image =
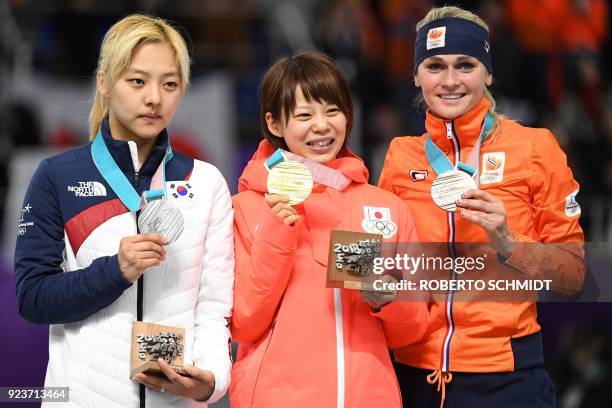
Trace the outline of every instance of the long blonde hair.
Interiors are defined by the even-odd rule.
[[[105,35],[101,47],[96,73],[104,76],[105,82],[111,87],[116,82],[129,66],[137,46],[147,43],[157,43],[164,42],[171,46],[175,52],[181,79],[181,85],[183,92],[189,83],[190,73],[190,60],[186,42],[174,26],[169,22],[163,19],[140,14],[135,14],[126,17],[114,24]],[[96,86],[96,89],[92,106],[89,116],[89,139],[93,140],[109,110],[108,101]]]
[[[444,6],[430,9],[426,16],[416,24],[416,31],[428,23],[444,18],[459,18],[467,20],[477,24],[484,28],[488,32],[490,32],[489,27],[484,20],[477,15],[467,10],[454,6]],[[498,128],[500,121],[503,117],[495,111],[496,107],[496,101],[486,86],[483,93],[485,97],[490,103],[489,112],[493,118],[494,122],[492,130],[490,134],[493,134]]]

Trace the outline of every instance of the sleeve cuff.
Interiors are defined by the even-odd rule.
[[[388,303],[384,305],[379,308],[372,308],[370,313],[374,316],[382,320],[389,321],[406,319],[406,313],[412,311],[413,306],[407,307],[405,302],[394,301]]]
[[[215,384],[214,390],[211,396],[206,400],[195,400],[202,403],[212,404],[220,400],[226,394],[229,387],[229,380],[230,374],[225,375],[221,375],[220,369],[206,368],[201,368],[213,372]]]
[[[111,280],[117,289],[125,290],[133,284],[127,280],[123,275],[120,269],[118,261],[118,255],[114,255],[107,258],[107,270],[109,274]]]
[[[516,269],[528,276],[533,276],[538,273],[539,267],[539,261],[535,252],[529,250],[528,245],[524,244],[530,242],[534,243],[536,242],[523,235],[515,234],[514,237],[515,248],[510,256],[506,258],[502,256],[498,256],[498,260],[502,261],[503,263]]]

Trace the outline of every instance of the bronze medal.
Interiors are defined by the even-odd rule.
[[[432,183],[431,194],[433,201],[442,209],[449,212],[454,212],[456,209],[456,201],[461,198],[462,194],[471,189],[476,189],[476,183],[466,172],[455,169],[439,174]]]

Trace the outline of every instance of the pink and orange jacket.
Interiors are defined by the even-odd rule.
[[[312,193],[304,202],[296,207],[302,219],[292,226],[285,226],[265,202],[267,171],[263,163],[274,151],[269,142],[263,141],[239,180],[239,194],[233,197],[236,253],[235,301],[231,329],[234,340],[239,342],[238,357],[233,369],[230,397],[232,407],[355,407],[372,406],[401,407],[401,398],[388,350],[420,340],[429,322],[428,311],[423,303],[395,302],[385,305],[377,313],[362,299],[358,291],[325,287],[331,229],[363,231],[362,223],[371,207],[390,209],[391,219],[397,226],[396,232],[383,242],[414,242],[418,239],[408,207],[394,195],[367,183],[368,172],[361,160],[347,151],[326,165],[342,173],[352,181],[342,192],[316,183]]]

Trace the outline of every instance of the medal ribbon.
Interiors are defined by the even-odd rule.
[[[339,191],[341,191],[351,183],[351,180],[340,172],[303,157],[281,149],[278,149],[266,160],[265,165],[269,172],[276,165],[284,161],[293,161],[302,163],[308,168],[312,175],[313,181]]]
[[[477,172],[477,168],[479,168],[479,160],[481,143],[485,140],[493,126],[493,117],[487,112],[480,135],[477,142],[468,159],[469,164],[462,162],[458,162],[455,168],[452,163],[440,148],[433,141],[428,133],[426,136],[425,151],[429,163],[437,175],[452,170],[456,168],[463,171],[472,176]],[[477,180],[477,185],[479,184]]]
[[[152,179],[151,185],[151,189],[144,192],[142,198],[125,176],[111,155],[100,131],[99,130],[91,146],[91,151],[94,162],[100,173],[121,201],[131,212],[135,212],[140,209],[142,201],[146,202],[157,199],[162,199],[166,193],[165,165],[172,159],[173,155],[172,149],[169,141],[164,157]]]

